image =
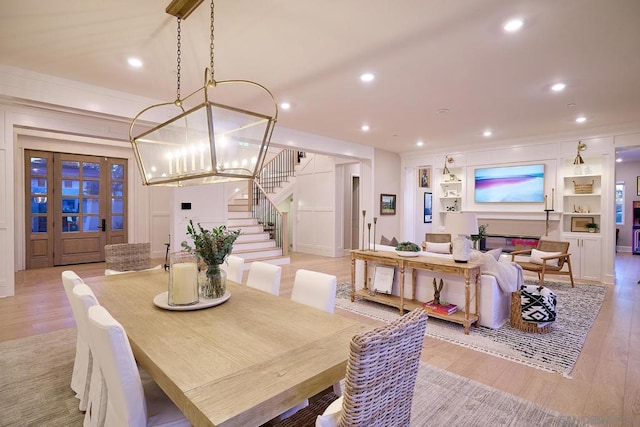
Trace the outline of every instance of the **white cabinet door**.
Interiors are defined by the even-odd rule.
[[[572,270],[574,278],[580,278],[588,280],[592,280],[601,281],[601,271],[602,255],[601,244],[602,240],[600,236],[576,235],[568,235],[564,234],[562,239],[570,242],[569,252],[571,255],[571,260]]]

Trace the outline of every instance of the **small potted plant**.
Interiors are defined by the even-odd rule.
[[[594,233],[599,230],[599,226],[597,223],[593,222],[588,222],[590,223],[585,224],[585,226],[588,230],[590,233]]]

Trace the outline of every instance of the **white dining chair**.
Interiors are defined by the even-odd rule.
[[[119,426],[139,427],[154,426],[191,426],[189,422],[162,390],[151,379],[143,381],[137,366],[125,331],[121,324],[115,320],[105,308],[97,304],[88,309],[88,322],[93,352],[103,375],[107,391],[107,401],[104,427]]]
[[[237,283],[242,283],[244,265],[245,261],[242,257],[231,255],[229,255],[224,262],[220,265],[221,269],[225,271],[228,279]]]
[[[337,281],[336,276],[314,271],[299,269],[296,273],[291,296],[291,300],[332,313],[334,312],[335,304]]]
[[[279,266],[259,261],[255,261],[251,263],[249,271],[246,285],[253,288],[278,296],[279,294],[282,268]]]
[[[88,341],[85,338],[86,335],[81,334],[81,328],[79,325],[78,315],[72,301],[72,291],[76,285],[84,283],[82,279],[73,271],[67,270],[61,273],[63,286],[75,320],[77,325],[76,348],[75,357],[71,380],[71,388],[76,394],[76,396],[79,400],[79,409],[86,412],[89,395],[89,388],[91,368],[91,355]]]
[[[102,427],[104,423],[106,407],[106,386],[103,380],[101,371],[91,352],[91,359],[90,376],[87,405],[83,427]],[[92,347],[88,324],[88,309],[93,306],[99,305],[96,297],[91,288],[84,283],[80,283],[73,288],[71,294],[71,302],[72,308],[76,314],[76,322],[79,334],[89,346],[90,350]]]

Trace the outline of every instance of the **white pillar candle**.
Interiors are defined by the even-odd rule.
[[[172,282],[172,304],[181,305],[189,304],[194,302],[195,290],[197,290],[197,267],[196,263],[176,263],[171,266]]]

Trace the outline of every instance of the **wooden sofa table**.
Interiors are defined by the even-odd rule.
[[[464,277],[464,311],[459,310],[449,315],[432,312],[429,312],[429,316],[462,324],[464,328],[464,333],[468,335],[471,324],[477,325],[479,320],[479,288],[480,264],[471,262],[465,263],[458,263],[452,260],[426,256],[406,257],[400,256],[393,252],[365,250],[351,250],[351,302],[357,297],[398,308],[401,315],[407,310],[411,310],[423,306],[423,302],[416,300],[416,270],[425,270],[441,273],[458,275]],[[398,267],[400,272],[399,285],[399,296],[376,293],[370,293],[367,282],[367,268],[369,262],[389,266]],[[362,289],[356,290],[355,273],[357,260],[362,260],[364,264],[364,285]],[[405,299],[405,268],[412,268],[412,291],[410,300]],[[471,281],[473,277],[475,288],[474,297],[474,312],[471,314]]]

